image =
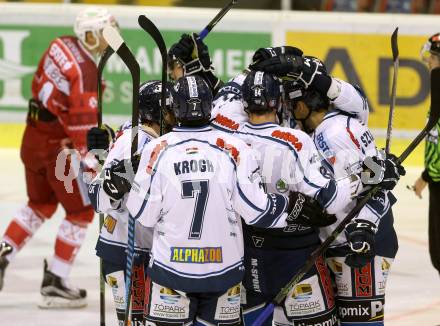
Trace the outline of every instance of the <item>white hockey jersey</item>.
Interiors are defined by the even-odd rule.
[[[363,94],[349,83],[340,80],[336,80],[341,94],[333,101],[335,109],[330,111],[325,117],[319,126],[314,130],[313,139],[315,144],[322,157],[327,168],[336,179],[343,178],[350,174],[357,173],[361,170],[364,159],[368,156],[378,156],[380,154],[376,147],[373,135],[366,125],[368,118],[369,111],[367,102]],[[391,201],[395,200],[390,192],[382,190],[362,209],[357,218],[368,220],[378,225],[382,217],[387,213],[391,206]],[[355,200],[343,209],[335,214],[341,221],[355,205]],[[327,238],[337,224],[333,224],[332,226],[321,229],[321,239]],[[333,244],[337,245],[345,244],[346,240],[345,235],[341,234]]]
[[[248,116],[244,109],[242,98],[242,86],[246,76],[245,72],[231,79],[224,85],[219,90],[213,102],[213,108],[211,113],[212,123],[215,128],[220,129],[225,128],[228,130],[238,130],[241,125],[248,121]]]
[[[141,161],[127,203],[127,207],[132,215],[145,227],[154,227],[154,236],[149,274],[154,282],[170,288],[187,292],[218,292],[223,291],[240,282],[244,274],[243,259],[243,241],[240,221],[236,216],[235,212],[241,215],[246,223],[263,227],[286,227],[284,211],[287,205],[286,197],[276,194],[266,194],[263,189],[258,167],[253,153],[249,147],[239,139],[206,126],[198,128],[189,128],[177,127],[171,132],[151,142],[144,148]]]
[[[343,209],[351,201],[352,193],[352,188],[358,188],[360,182],[356,180],[354,186],[348,177],[337,182],[327,176],[321,164],[320,158],[311,138],[305,133],[299,130],[282,127],[274,123],[252,124],[247,122],[239,133],[233,134],[244,140],[250,147],[258,152],[257,160],[268,192],[286,193],[287,191],[300,192],[317,200],[331,215]]]
[[[128,220],[129,214],[125,206],[126,194],[122,200],[113,203],[102,188],[103,179],[98,176],[91,184],[89,188],[89,196],[94,207],[97,212],[107,214],[101,229],[96,249],[98,256],[106,260],[119,264],[125,264],[126,258],[126,253],[128,229]],[[125,123],[124,126],[118,134],[118,137],[110,150],[103,167],[106,168],[124,159],[129,159],[131,156],[131,134],[130,123]],[[151,228],[146,228],[136,222],[135,247],[136,254],[148,254],[152,246],[153,232]],[[140,126],[138,136],[138,152],[141,152],[143,147],[153,139],[159,136],[150,128]]]

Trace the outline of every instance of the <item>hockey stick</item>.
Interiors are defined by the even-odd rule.
[[[199,37],[202,41],[209,33],[217,24],[226,14],[232,7],[238,3],[238,0],[231,0],[226,6],[221,9],[221,10],[208,24],[199,34]]]
[[[140,68],[138,63],[130,50],[116,29],[112,27],[106,27],[103,31],[103,36],[109,45],[119,56],[130,71],[132,79],[132,125],[131,134],[132,138],[131,149],[131,154],[132,162],[138,147],[138,132],[137,130],[139,118],[139,100],[138,102],[140,79]],[[126,276],[126,302],[125,319],[124,324],[127,326],[129,323],[129,318],[131,291],[131,281],[134,256],[134,250],[135,222],[134,218],[130,215],[128,223],[128,240],[127,247],[128,251],[127,255]]]
[[[160,122],[160,135],[164,134],[163,133],[163,114],[166,108],[166,94],[167,72],[167,49],[163,38],[160,32],[153,22],[144,15],[140,15],[138,18],[138,22],[141,28],[152,37],[158,47],[161,54],[162,60],[162,81],[161,79],[162,84],[161,99]]]
[[[391,45],[393,57],[394,69],[393,75],[392,90],[390,100],[390,106],[388,122],[386,138],[386,144],[385,148],[386,154],[390,152],[391,141],[392,131],[392,126],[394,115],[395,104],[396,98],[396,93],[397,79],[399,64],[399,54],[397,38],[398,38],[398,26],[394,31],[391,37]]]
[[[102,87],[102,76],[105,65],[110,57],[114,52],[111,47],[107,47],[102,55],[98,64],[97,71],[97,83],[98,111],[98,128],[101,128],[102,124],[102,98],[103,94]],[[100,260],[100,325],[105,326],[105,283],[103,273],[103,262],[101,257]],[[104,222],[104,214],[100,212],[99,217],[99,229],[100,231]]]
[[[366,194],[340,223],[331,234],[311,255],[304,265],[280,291],[271,303],[265,307],[265,308],[253,323],[253,326],[261,326],[264,322],[273,312],[276,305],[280,305],[288,294],[301,280],[314,265],[316,260],[328,249],[330,245],[344,229],[347,224],[357,215],[372,196],[380,189],[380,185],[376,185]],[[427,135],[432,128],[436,125],[440,117],[440,92],[435,92],[434,85],[439,88],[440,82],[440,69],[436,69],[431,72],[431,108],[428,121],[425,127],[400,156],[397,160],[399,164],[403,162]]]

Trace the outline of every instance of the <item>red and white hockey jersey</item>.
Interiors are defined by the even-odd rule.
[[[73,146],[83,155],[87,152],[86,139],[86,132],[97,124],[97,67],[93,57],[82,45],[76,37],[70,36],[63,36],[54,40],[41,58],[32,82],[32,92],[33,98],[39,101],[43,106],[56,116],[67,137],[71,139]],[[54,135],[60,135],[60,130],[53,130]]]

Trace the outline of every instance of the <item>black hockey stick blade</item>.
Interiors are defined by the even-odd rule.
[[[253,326],[261,326],[266,319],[270,316],[274,308],[274,304],[280,304],[288,294],[292,288],[296,286],[306,274],[314,265],[316,260],[328,249],[331,244],[345,228],[345,227],[354,217],[358,215],[361,210],[372,196],[380,189],[380,186],[376,185],[361,199],[360,199],[356,205],[340,223],[326,240],[314,251],[306,262],[296,274],[292,278],[280,291],[274,299],[273,303],[269,304],[259,316],[253,324]],[[440,92],[434,90],[440,87],[440,68],[432,70],[431,75],[431,107],[428,121],[425,127],[400,156],[397,160],[399,163],[403,163],[408,156],[421,142],[440,119]]]
[[[137,130],[139,118],[139,100],[138,102],[140,79],[140,68],[138,63],[136,59],[118,32],[114,27],[108,26],[103,30],[103,35],[105,39],[109,45],[118,55],[122,60],[129,70],[131,74],[132,80],[132,137],[131,152],[133,158],[137,150],[138,145],[137,136]]]
[[[102,123],[102,98],[103,94],[102,89],[102,77],[104,68],[107,62],[110,57],[114,52],[112,48],[109,45],[104,51],[99,61],[97,69],[98,85],[97,83],[98,109],[98,127],[101,127]]]
[[[160,135],[164,134],[163,133],[163,114],[166,109],[166,98],[167,76],[167,60],[168,58],[166,45],[161,33],[153,22],[144,15],[140,15],[138,18],[138,23],[143,30],[150,35],[158,47],[161,54],[162,60],[162,76],[161,81],[162,85],[161,98],[161,109],[159,118],[160,120]]]
[[[238,0],[231,0],[226,6],[221,9],[221,10],[208,24],[199,34],[200,39],[203,40],[209,33],[217,24],[226,14],[232,7],[238,3]]]
[[[393,62],[394,68],[393,75],[392,88],[390,98],[390,105],[388,123],[386,137],[385,153],[389,153],[390,151],[392,132],[392,127],[394,115],[396,96],[397,78],[398,74],[399,62],[398,39],[398,26],[394,31],[391,37],[391,46],[393,58]]]
[[[393,33],[391,39],[391,45],[393,57],[393,62],[394,60],[395,62],[399,55],[398,44],[397,40],[398,36],[398,28],[397,26]]]

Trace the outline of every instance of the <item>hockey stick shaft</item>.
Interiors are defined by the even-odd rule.
[[[221,9],[221,10],[208,24],[199,34],[200,39],[203,40],[209,33],[217,24],[226,14],[234,5],[238,3],[238,0],[231,0],[228,4]]]
[[[140,73],[140,67],[134,56],[116,29],[112,27],[106,27],[103,32],[103,36],[109,45],[119,56],[130,71],[132,79],[132,127],[131,131],[132,135],[131,150],[131,155],[132,161],[137,151],[138,145],[138,134],[139,110],[139,103],[138,99],[139,95]],[[132,286],[131,286],[133,266],[135,245],[135,220],[130,214],[128,222],[127,262],[126,267],[126,279],[125,283],[126,287],[126,304],[124,325],[129,326],[129,319],[131,292]]]
[[[160,135],[164,134],[163,133],[163,115],[166,109],[166,94],[167,72],[167,51],[166,47],[165,42],[160,32],[153,22],[144,15],[140,15],[138,18],[138,22],[140,26],[144,31],[150,35],[155,42],[161,54],[162,62],[162,74],[161,81],[162,85],[161,98],[160,123]]]
[[[357,215],[368,201],[380,188],[380,186],[376,185],[368,192],[366,196],[362,198],[343,220],[339,224],[328,238],[315,250],[300,270],[296,273],[285,287],[281,289],[273,301],[273,302],[266,306],[262,313],[258,317],[253,324],[253,326],[261,326],[264,322],[273,312],[275,305],[279,305],[293,288],[297,285],[306,274],[314,265],[316,260],[328,249],[330,245],[344,229],[347,224]],[[431,108],[428,122],[426,126],[400,156],[397,160],[399,164],[404,162],[406,158],[410,155],[412,151],[416,148],[438,121],[440,117],[440,92],[436,92],[434,87],[440,87],[440,68],[431,71]]]
[[[393,73],[392,90],[390,100],[390,106],[388,122],[386,138],[386,144],[385,148],[386,154],[390,152],[391,141],[392,131],[392,126],[394,117],[394,113],[396,97],[397,78],[398,74],[399,64],[399,58],[398,41],[397,43],[398,35],[398,26],[394,31],[391,38],[391,45],[393,57],[393,64],[394,66]]]
[[[100,128],[102,125],[102,117],[103,113],[102,104],[103,91],[102,84],[102,77],[104,68],[107,62],[110,57],[114,52],[111,47],[107,47],[102,55],[98,64],[97,71],[97,83],[98,119],[98,127]],[[106,326],[105,315],[105,282],[103,272],[103,261],[100,257],[100,277],[99,275],[100,283],[100,326]],[[100,212],[99,217],[99,229],[100,231],[104,222],[104,214]]]

